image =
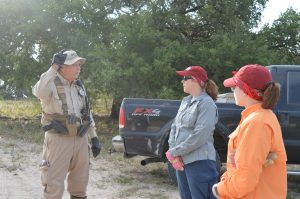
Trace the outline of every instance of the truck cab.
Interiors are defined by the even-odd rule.
[[[274,80],[277,80],[281,85],[281,94],[280,99],[273,111],[274,111],[280,123],[282,129],[282,133],[288,158],[288,163],[295,164],[300,164],[300,157],[298,153],[300,150],[300,89],[300,66],[293,66],[295,65],[287,66],[274,65],[269,67],[271,73]]]

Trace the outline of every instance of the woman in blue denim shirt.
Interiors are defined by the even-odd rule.
[[[216,124],[218,120],[218,115],[217,108],[214,101],[217,97],[218,93],[218,89],[215,83],[211,80],[209,80],[206,72],[201,66],[191,66],[183,71],[176,71],[177,75],[183,76],[182,84],[184,92],[190,94],[189,96],[183,98],[180,107],[172,125],[169,140],[169,149],[166,155],[169,160],[173,165],[176,170],[176,174],[177,178],[180,195],[182,199],[206,199],[215,198],[211,191],[213,184],[217,182],[218,174],[216,167],[216,152],[214,146],[214,142],[213,135]]]

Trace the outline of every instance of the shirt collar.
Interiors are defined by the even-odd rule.
[[[60,79],[62,83],[62,84],[67,85],[71,85],[75,83],[76,81],[76,80],[71,83],[69,83],[69,81],[64,78],[60,73],[57,73],[57,74]]]
[[[191,103],[195,101],[199,101],[205,97],[206,95],[207,97],[207,94],[204,90],[200,95],[196,96],[191,96],[190,94],[190,101]]]
[[[241,121],[245,119],[247,117],[252,113],[258,110],[263,109],[262,107],[262,103],[257,103],[248,107],[244,110],[241,112],[241,119],[242,117]]]

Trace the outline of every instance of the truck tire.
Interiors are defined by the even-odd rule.
[[[167,162],[168,173],[170,180],[172,183],[177,185],[177,183],[176,170],[175,170],[170,162]],[[221,172],[222,165],[219,154],[218,153],[217,151],[216,154],[216,168],[219,174],[220,177],[222,173]]]
[[[167,162],[167,165],[169,178],[172,183],[177,185],[177,183],[176,170],[175,170],[170,162]]]

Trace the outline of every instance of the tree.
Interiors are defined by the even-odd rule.
[[[259,18],[266,1],[255,1],[251,0],[240,3],[240,1],[189,1],[167,0],[153,1],[134,0],[130,1],[118,1],[118,9],[115,27],[115,31],[112,36],[112,57],[108,59],[107,66],[104,70],[107,70],[106,81],[110,88],[111,92],[116,99],[121,99],[125,97],[170,98],[180,98],[181,93],[181,89],[176,82],[177,78],[175,74],[175,70],[181,70],[185,68],[189,65],[207,63],[206,58],[200,59],[198,52],[205,51],[204,46],[215,47],[208,45],[214,36],[236,28],[236,24],[241,24],[242,31],[246,30],[255,25]],[[213,76],[219,78],[218,74]],[[211,72],[215,69],[211,67]]]
[[[43,1],[31,0],[26,1],[12,0],[4,0],[0,2],[0,22],[1,26],[0,37],[1,58],[0,65],[1,78],[3,85],[11,95],[31,95],[31,87],[38,78],[40,74],[50,66],[50,61],[54,53],[62,49],[75,49],[84,55],[98,47],[99,43],[110,43],[109,39],[106,37],[106,33],[110,31],[110,22],[107,17],[109,10],[106,6],[107,1],[91,1],[84,0],[71,2],[67,0],[47,0]]]
[[[265,26],[261,32],[261,34],[264,38],[269,48],[272,52],[276,53],[277,59],[277,64],[299,64],[300,60],[300,22],[299,24],[300,18],[300,13],[298,13],[292,9],[289,9],[278,18],[280,19],[275,20],[271,27]]]
[[[175,74],[175,70],[182,70],[191,65],[200,65],[206,68],[211,78],[221,85],[224,78],[228,77],[233,69],[249,63],[271,64],[276,63],[298,63],[299,47],[299,14],[291,11],[287,13],[271,27],[266,27],[263,31],[256,33],[249,31],[257,24],[267,0],[232,0],[228,1],[222,0],[217,1],[213,0],[160,0],[156,1],[142,0],[80,0],[76,1],[64,0],[45,0],[41,1],[33,0],[24,1],[14,0],[1,0],[0,5],[0,65],[1,79],[4,83],[0,85],[3,94],[20,95],[30,95],[32,86],[42,72],[46,70],[49,66],[52,54],[64,48],[76,50],[82,56],[87,58],[87,62],[82,68],[82,78],[91,95],[92,101],[103,94],[112,97],[117,106],[123,97],[170,98],[179,99],[183,96],[179,78]],[[118,106],[112,108],[118,112]]]

